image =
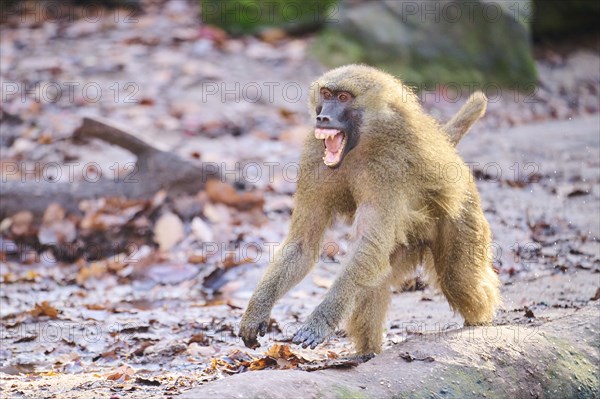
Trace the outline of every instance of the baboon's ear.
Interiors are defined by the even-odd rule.
[[[473,124],[485,114],[487,103],[487,98],[482,92],[478,91],[470,96],[466,103],[458,112],[454,117],[443,126],[442,130],[449,135],[451,142],[456,146],[461,139],[465,136]]]

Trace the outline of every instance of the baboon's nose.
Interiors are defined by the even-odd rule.
[[[326,122],[330,122],[331,120],[331,118],[329,116],[325,115],[318,115],[316,119],[318,120],[316,121],[322,123]]]

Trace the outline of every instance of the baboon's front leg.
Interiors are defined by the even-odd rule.
[[[269,265],[252,296],[242,319],[239,334],[247,347],[254,348],[260,346],[257,340],[257,335],[264,336],[266,333],[272,308],[277,300],[303,279],[312,267],[320,253],[320,245],[325,228],[330,224],[331,218],[326,209],[295,209],[289,233],[282,247],[277,252],[273,260]]]
[[[324,300],[312,313],[293,339],[294,343],[313,349],[329,335],[334,332],[338,325],[354,306],[356,298],[368,294],[375,287],[379,287],[391,273],[389,258],[394,246],[395,237],[393,223],[385,218],[384,212],[368,205],[360,205],[355,221],[356,239],[350,252],[346,266],[327,294]]]

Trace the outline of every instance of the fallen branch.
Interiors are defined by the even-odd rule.
[[[96,138],[128,150],[138,156],[146,156],[155,152],[161,152],[159,150],[136,137],[130,133],[126,132],[125,128],[116,125],[102,118],[84,118],[82,125],[74,132],[74,138],[79,139],[83,139]]]
[[[56,202],[69,212],[78,213],[80,200],[102,197],[119,197],[148,199],[161,189],[165,189],[170,194],[193,194],[203,189],[205,182],[212,178],[219,178],[220,172],[216,166],[204,167],[185,160],[176,154],[160,150],[129,133],[124,129],[102,119],[84,118],[82,125],[74,133],[74,138],[85,139],[96,138],[125,149],[137,156],[135,177],[129,180],[115,182],[108,179],[103,179],[96,182],[81,181],[72,183],[42,181],[38,182],[9,180],[2,183],[2,198],[0,206],[0,216],[4,217],[22,210],[28,210],[37,215],[41,215],[50,203]]]

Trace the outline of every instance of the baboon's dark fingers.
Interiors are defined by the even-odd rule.
[[[264,321],[260,323],[258,328],[258,332],[261,337],[265,336],[267,331],[268,325],[268,323]]]
[[[261,346],[257,339],[258,333],[263,331],[259,331],[261,327],[257,324],[247,326],[242,326],[239,331],[238,336],[242,338],[245,346],[249,348],[254,349]],[[266,335],[263,332],[261,335],[262,336]],[[265,330],[266,333],[266,327]]]
[[[308,326],[303,326],[295,335],[292,341],[295,344],[302,345],[303,349],[304,348],[310,347],[311,349],[315,349],[317,345],[323,342],[326,336],[325,334],[319,333],[314,329]]]

